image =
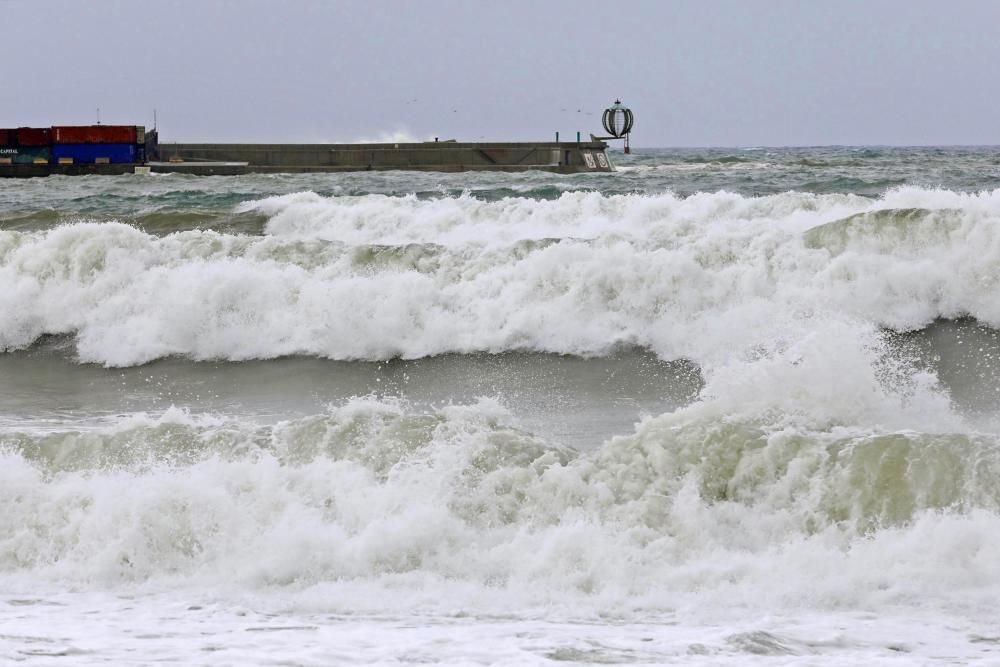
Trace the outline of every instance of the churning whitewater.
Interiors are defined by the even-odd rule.
[[[261,236],[197,229],[156,236],[124,222],[73,222],[51,229],[0,232],[0,276],[7,287],[0,295],[0,348],[23,349],[47,334],[74,335],[81,361],[126,367],[177,354],[199,360],[266,359],[298,354],[356,360],[427,357],[439,354],[525,350],[584,355],[602,354],[620,345],[647,347],[666,359],[685,357],[704,364],[782,343],[792,344],[804,329],[819,336],[828,327],[918,329],[938,318],[972,317],[992,325],[1000,324],[1000,305],[994,297],[1000,253],[1000,193],[971,194],[906,187],[874,200],[848,195],[781,194],[755,198],[722,192],[679,198],[672,194],[606,196],[598,192],[568,192],[549,202],[513,197],[487,203],[467,195],[421,200],[413,196],[324,197],[308,192],[245,202],[238,210],[267,216]]]
[[[0,185],[0,657],[30,664],[68,655],[75,664],[120,663],[151,655],[192,664],[288,659],[299,662],[744,663],[781,655],[784,663],[873,664],[989,660],[996,647],[1000,580],[1000,335],[1000,160],[987,149],[797,149],[784,151],[663,151],[619,158],[617,175],[367,174],[281,176],[57,178]]]

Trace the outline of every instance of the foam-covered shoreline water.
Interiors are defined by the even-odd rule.
[[[994,644],[1000,561],[1000,449],[997,374],[1000,370],[1000,199],[993,156],[986,149],[796,149],[637,155],[612,176],[387,174],[190,179],[88,178],[0,184],[0,608],[0,656],[7,661],[127,662],[153,654],[181,663],[327,662],[698,663],[908,664],[937,660],[988,661]]]
[[[304,586],[331,580],[442,579],[545,598],[554,590],[634,604],[655,589],[655,595],[704,592],[707,587],[738,588],[744,577],[771,579],[775,558],[850,558],[854,550],[888,549],[887,559],[903,557],[902,535],[916,524],[930,531],[995,529],[999,497],[994,481],[1000,461],[995,435],[956,432],[928,433],[851,428],[811,429],[800,417],[777,424],[758,419],[719,419],[704,405],[649,419],[590,454],[559,447],[518,428],[503,407],[490,400],[415,413],[398,403],[357,399],[327,413],[263,427],[244,420],[171,411],[159,417],[136,415],[98,430],[47,433],[9,432],[3,436],[3,571],[103,586],[177,578],[265,587]],[[965,559],[954,564],[953,580],[897,582],[883,597],[913,595],[931,589],[962,604],[988,591],[952,591],[960,579],[979,588],[983,582]],[[705,557],[719,558],[721,564],[735,557],[751,570],[704,576]],[[794,582],[770,594],[824,602],[816,581],[807,594]],[[840,605],[844,572],[830,571],[829,605]],[[859,578],[893,577],[885,572],[858,571]],[[908,568],[925,561],[926,552],[915,552]],[[798,563],[805,578],[815,563]],[[995,543],[982,533],[982,550]]]
[[[48,618],[66,618],[66,629],[38,645],[28,632],[4,636],[6,645],[24,655],[79,651],[81,661],[120,654],[78,631],[73,608],[104,608],[105,630],[128,635],[138,621],[131,609],[171,618],[144,631],[151,645],[188,662],[175,639],[260,656],[305,639],[293,652],[304,656],[312,633],[342,633],[345,624],[378,632],[387,642],[378,653],[358,636],[338,640],[356,655],[392,659],[424,643],[404,628],[444,626],[439,636],[457,653],[437,657],[462,662],[477,650],[468,635],[495,642],[490,652],[517,650],[529,663],[561,648],[576,662],[634,653],[653,663],[668,660],[745,661],[748,654],[885,660],[896,652],[929,658],[946,642],[967,659],[980,655],[977,637],[989,637],[998,577],[996,476],[1000,450],[995,435],[955,432],[929,433],[810,425],[800,416],[720,419],[702,404],[650,419],[589,455],[553,445],[519,428],[501,406],[491,400],[416,414],[402,404],[357,399],[323,414],[268,426],[220,416],[195,416],[175,409],[159,417],[136,415],[102,429],[39,434],[7,432],[3,437],[0,501],[7,510],[0,521],[0,587],[11,592],[11,626],[24,629],[49,604]],[[243,635],[256,631],[290,633],[276,644]],[[125,597],[94,598],[102,590]]]
[[[816,559],[884,558],[886,568],[942,567],[909,542],[956,529],[979,543],[972,554],[983,567],[999,561],[980,549],[991,549],[998,498],[993,483],[1000,457],[995,436],[955,433],[875,432],[855,427],[811,432],[803,425],[715,419],[698,408],[652,419],[589,455],[554,447],[509,423],[505,411],[490,401],[415,414],[396,404],[356,400],[330,413],[265,427],[217,417],[194,417],[175,410],[159,418],[133,417],[98,432],[4,435],[4,571],[101,586],[178,579],[296,589],[326,581],[406,579],[419,590],[439,580],[454,580],[538,605],[556,590],[604,603],[677,605],[679,598],[719,587],[730,605],[744,584],[745,604],[760,603],[758,587],[768,581],[772,605],[785,597],[838,607],[845,603],[845,572],[828,562],[828,590],[815,578],[807,591],[788,576],[815,577]],[[893,584],[878,595],[890,601],[924,593],[950,597],[960,606],[995,593],[980,588],[995,576],[963,558],[929,580],[896,581],[892,572],[858,563],[856,596],[869,595],[865,582],[881,578]],[[791,559],[782,566],[784,589],[773,580],[776,564]],[[944,559],[957,546],[941,541]]]

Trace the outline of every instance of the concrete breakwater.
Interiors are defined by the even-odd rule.
[[[615,168],[606,152],[607,144],[598,140],[582,142],[441,142],[354,144],[315,144],[157,143],[154,132],[144,147],[146,161],[124,162],[95,161],[88,163],[40,159],[22,163],[0,163],[0,177],[30,177],[54,175],[114,175],[149,171],[159,173],[184,173],[194,175],[236,175],[248,173],[288,173],[399,170],[454,172],[471,171],[518,171],[539,170],[564,173],[613,172]]]
[[[409,170],[455,172],[462,171],[511,171],[542,170],[562,173],[601,172],[615,171],[606,151],[607,145],[602,141],[569,142],[474,143],[470,142],[436,141],[416,143],[341,144],[217,144],[161,143],[158,148],[158,160],[149,162],[152,171],[164,173],[217,174],[300,172],[327,172],[377,170]]]

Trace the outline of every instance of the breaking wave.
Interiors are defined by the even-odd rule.
[[[1000,191],[972,194],[904,187],[875,200],[848,195],[785,194],[754,198],[723,192],[690,196],[571,193],[549,201],[508,198],[284,195],[241,204],[233,213],[266,218],[260,235],[193,230],[156,236],[122,223],[77,222],[46,231],[0,230],[0,349],[26,349],[52,333],[74,338],[80,361],[127,367],[167,356],[235,360],[307,354],[338,359],[379,359],[514,349],[597,356],[627,344],[697,363],[705,379],[696,402],[651,418],[589,452],[562,447],[526,429],[495,399],[423,410],[399,401],[356,398],[320,414],[274,423],[178,410],[123,416],[101,426],[43,430],[4,428],[0,447],[0,576],[95,586],[233,585],[241,589],[288,589],[319,608],[355,611],[470,604],[479,612],[560,605],[614,612],[786,604],[836,608],[904,604],[929,596],[946,605],[991,605],[1000,591],[999,441],[969,426],[935,372],[896,343],[890,330],[920,330],[938,318],[970,317],[1000,327],[996,285],[1000,272]]]
[[[428,199],[377,195],[326,197],[307,192],[242,203],[234,214],[265,217],[263,235],[197,230],[154,236],[122,223],[79,222],[44,231],[0,230],[0,350],[22,349],[47,334],[75,335],[81,360],[112,366],[137,365],[166,355],[235,360],[302,354],[341,359],[412,358],[454,352],[529,350],[596,356],[622,345],[647,347],[666,359],[683,357],[710,364],[786,346],[833,327],[918,329],[937,318],[973,317],[992,326],[1000,326],[1000,308],[995,297],[1000,256],[1000,191],[972,194],[904,187],[875,200],[848,195],[786,194],[754,198],[723,192],[688,197],[568,193],[548,202],[512,197],[488,203],[468,196]]]
[[[350,612],[435,605],[445,590],[449,605],[476,604],[480,611],[558,603],[620,611],[770,604],[834,608],[901,603],[929,594],[958,607],[995,600],[1000,563],[997,477],[1000,447],[995,437],[956,431],[919,432],[819,426],[798,416],[718,415],[718,406],[707,402],[641,422],[633,434],[614,438],[590,454],[558,447],[521,429],[502,406],[492,400],[415,412],[403,403],[357,399],[322,414],[269,426],[172,410],[161,416],[134,415],[104,428],[49,433],[13,432],[0,437],[0,503],[0,574],[96,586],[236,585],[250,590],[284,588],[328,609]]]

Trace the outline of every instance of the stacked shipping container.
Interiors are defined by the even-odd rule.
[[[47,164],[51,161],[50,132],[48,128],[19,128],[0,130],[0,164]]]
[[[145,162],[145,128],[141,126],[122,126],[96,125],[92,126],[60,126],[49,128],[34,128],[0,129],[0,164],[116,164]]]
[[[144,150],[145,132],[142,126],[117,126],[95,125],[93,126],[56,126],[52,128],[53,158],[57,164],[111,164],[145,162]]]
[[[55,126],[51,128],[53,144],[137,144],[137,128],[133,126],[108,126],[96,125],[94,126]]]
[[[47,146],[51,144],[51,128],[39,128],[21,127],[16,130],[16,144],[24,146]]]
[[[59,164],[99,164],[136,163],[137,146],[133,144],[53,144],[52,149],[52,158]]]

